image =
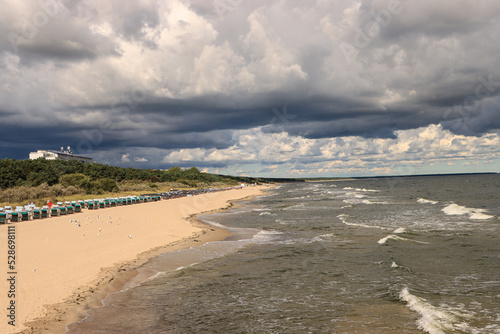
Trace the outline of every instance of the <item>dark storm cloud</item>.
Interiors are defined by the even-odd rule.
[[[144,158],[151,164],[174,150],[191,149],[226,149],[239,144],[234,135],[237,131],[258,128],[266,135],[285,132],[292,136],[317,140],[349,136],[396,139],[398,131],[438,125],[456,134],[478,136],[499,130],[500,86],[499,57],[500,3],[493,1],[476,2],[463,0],[423,1],[372,0],[368,1],[290,1],[174,0],[166,2],[151,0],[136,2],[115,0],[102,2],[96,0],[52,2],[60,7],[49,8],[37,1],[18,2],[10,0],[0,3],[0,66],[2,73],[0,80],[0,120],[5,136],[14,143],[12,151],[71,146],[98,157],[101,152],[118,152],[113,157],[117,162],[134,147],[137,161],[125,157],[123,163],[141,164],[140,147],[151,154]],[[356,56],[348,58],[341,45],[349,45]],[[397,2],[400,9],[391,11],[390,4]],[[25,24],[36,26],[28,35]],[[1,152],[7,152],[8,143],[4,142]]]

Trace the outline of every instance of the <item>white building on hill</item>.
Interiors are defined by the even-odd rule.
[[[84,163],[93,163],[92,158],[76,155],[72,153],[69,146],[65,152],[63,147],[61,147],[61,151],[45,150],[38,150],[35,152],[30,152],[29,157],[32,161],[39,158],[43,158],[47,160],[77,160]]]

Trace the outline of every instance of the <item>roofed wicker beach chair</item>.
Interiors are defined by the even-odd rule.
[[[21,218],[20,213],[15,211],[11,212],[11,214],[10,221],[13,222],[19,222]]]
[[[59,209],[59,213],[62,217],[62,215],[66,215],[67,213],[66,207],[65,206],[61,206]]]
[[[29,221],[30,219],[30,215],[31,217],[30,213],[32,212],[26,211],[21,211],[21,221]]]
[[[41,209],[38,207],[34,207],[33,214],[33,219],[41,219]]]
[[[52,207],[50,210],[51,217],[55,217],[59,216],[59,210],[58,206],[54,206],[56,207]]]
[[[44,206],[40,211],[41,215],[41,219],[48,218],[49,216],[49,211],[48,207],[46,207]]]
[[[0,224],[6,224],[7,222],[7,213],[4,212],[0,212]]]

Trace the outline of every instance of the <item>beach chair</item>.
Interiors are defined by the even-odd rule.
[[[21,218],[20,217],[19,212],[15,211],[11,212],[11,219],[10,217],[11,222],[19,222]]]
[[[41,215],[41,219],[48,218],[48,208],[45,208],[45,207],[40,210]]]
[[[66,215],[67,213],[66,208],[65,206],[61,206],[59,209],[59,215]]]
[[[91,201],[87,202],[87,208],[90,210],[94,210],[94,202],[89,202]]]
[[[116,199],[115,201],[114,199],[110,201],[110,207],[116,207]]]
[[[67,214],[72,214],[74,213],[74,209],[72,205],[68,205],[67,207],[66,205],[66,210]]]
[[[75,214],[76,213],[82,212],[82,206],[80,204],[76,204],[74,210]]]
[[[109,200],[105,200],[104,203],[105,207],[107,208],[111,207],[110,201]]]
[[[58,207],[52,207],[50,210],[51,217],[55,217],[59,216],[59,211]]]
[[[105,208],[105,202],[104,201],[100,201],[99,204],[99,208]]]
[[[30,212],[28,211],[21,211],[21,216],[20,214],[21,220],[22,221],[29,221],[30,219]]]
[[[7,214],[4,212],[0,212],[0,224],[6,224],[7,222]]]
[[[41,211],[39,207],[35,207],[33,211],[33,219],[41,219]]]

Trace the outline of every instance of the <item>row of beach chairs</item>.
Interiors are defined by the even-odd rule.
[[[161,200],[161,196],[157,195],[153,195],[151,196],[129,196],[125,197],[87,200],[59,202],[51,207],[47,206],[39,207],[33,205],[21,206],[16,207],[15,209],[10,206],[0,207],[0,224],[5,224],[8,222],[18,222],[42,219],[72,214],[82,212],[83,209],[94,210],[102,209],[112,207],[129,205],[141,203],[157,201]]]

